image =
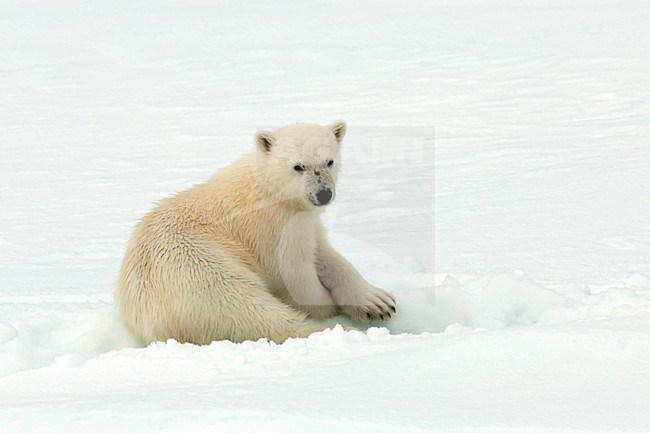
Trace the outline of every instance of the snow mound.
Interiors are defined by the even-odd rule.
[[[435,276],[441,284],[398,294],[399,312],[387,327],[394,333],[440,332],[455,324],[474,329],[498,329],[511,326],[525,326],[538,323],[555,324],[576,320],[599,319],[614,317],[625,317],[650,312],[650,288],[644,275],[634,275],[627,278],[619,285],[600,287],[565,285],[554,285],[544,286],[526,278],[519,272],[477,277],[447,274]]]
[[[0,303],[0,309],[3,319],[0,323],[0,376],[10,374],[18,371],[43,367],[56,363],[71,365],[81,364],[89,359],[112,350],[136,346],[134,341],[120,323],[112,303],[99,301],[78,303],[66,302],[55,303],[49,302],[36,304],[22,303]]]

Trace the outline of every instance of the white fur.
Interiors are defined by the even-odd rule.
[[[346,131],[346,123],[339,121],[328,126],[310,125],[291,125],[272,132],[258,131],[253,150],[203,183],[163,201],[139,223],[127,247],[115,293],[118,307],[128,328],[145,343],[173,338],[179,341],[203,344],[222,339],[237,341],[267,338],[280,343],[290,337],[301,337],[325,328],[313,322],[342,312],[359,321],[387,320],[395,309],[395,300],[390,294],[369,284],[328,242],[320,218],[322,207],[316,206],[316,194],[320,188],[329,188],[335,198],[336,180],[340,166],[339,148]],[[293,170],[298,164],[304,171]]]

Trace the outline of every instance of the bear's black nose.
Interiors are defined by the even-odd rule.
[[[327,188],[325,188],[319,190],[316,195],[317,200],[320,205],[325,205],[329,203],[332,197],[332,193],[331,189]]]

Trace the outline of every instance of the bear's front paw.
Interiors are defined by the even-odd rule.
[[[376,321],[384,321],[390,319],[392,315],[396,312],[396,301],[394,296],[388,292],[377,288],[373,288],[357,294],[352,304],[341,306],[342,311],[354,320],[364,323]]]

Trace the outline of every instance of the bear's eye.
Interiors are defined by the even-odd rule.
[[[329,160],[327,163],[328,166],[332,166],[334,163],[334,161],[333,160]]]
[[[295,171],[300,172],[304,171],[304,168],[300,165],[296,165],[293,167]]]

